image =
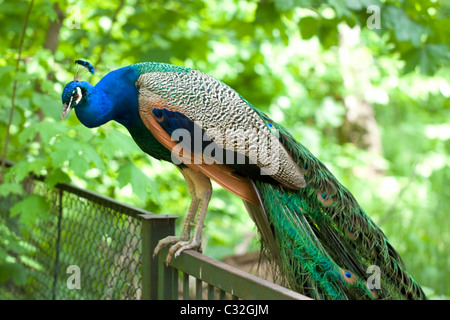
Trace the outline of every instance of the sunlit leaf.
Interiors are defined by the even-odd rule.
[[[19,216],[19,221],[23,223],[26,227],[30,227],[36,223],[37,219],[47,220],[50,216],[49,212],[50,208],[50,204],[42,197],[38,195],[32,194],[26,197],[22,200],[16,203],[11,209],[11,217]]]

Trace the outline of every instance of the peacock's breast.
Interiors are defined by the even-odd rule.
[[[144,152],[148,154],[154,158],[171,162],[171,155],[170,151],[165,148],[151,133],[145,126],[142,121],[138,121],[140,122],[133,126],[127,128],[131,135],[134,140],[137,144]]]

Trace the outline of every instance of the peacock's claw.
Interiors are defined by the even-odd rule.
[[[170,248],[166,258],[166,265],[170,264],[173,258],[177,258],[183,251],[191,249],[196,249],[200,251],[201,251],[201,240],[196,240],[192,239],[189,241],[180,241],[175,244]]]
[[[173,236],[168,236],[168,237],[161,239],[158,243],[154,250],[153,254],[153,258],[157,256],[161,249],[167,246],[176,244],[180,242],[185,242],[190,239],[189,238]]]

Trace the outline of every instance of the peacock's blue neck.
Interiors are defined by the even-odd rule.
[[[135,84],[139,76],[136,71],[129,67],[125,67],[114,71],[110,73],[106,76],[96,85],[96,89],[101,90],[108,98],[111,104],[110,120],[114,120],[127,127],[133,126],[140,119],[138,111],[138,98],[139,90]]]
[[[82,82],[82,86],[85,90],[85,97],[75,109],[78,118],[86,127],[97,127],[111,120],[115,120],[127,127],[133,124],[139,117],[138,110],[138,88],[134,85],[139,76],[133,69],[126,67],[114,71],[105,76],[95,87],[86,82]]]
[[[139,76],[135,69],[129,67],[125,67],[114,71],[107,75],[94,87],[86,82],[87,97],[82,103],[75,108],[78,119],[87,127],[97,127],[111,120],[115,120],[125,126],[128,130],[132,137],[143,151],[158,159],[170,161],[170,152],[161,145],[145,126],[140,117],[139,112],[139,101],[138,103],[139,88],[135,84]]]

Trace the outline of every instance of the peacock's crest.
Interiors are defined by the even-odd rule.
[[[74,80],[75,81],[79,81],[89,74],[89,73],[93,75],[95,74],[95,70],[93,66],[88,62],[83,60],[76,60],[75,63],[76,65],[74,75],[75,73]]]

